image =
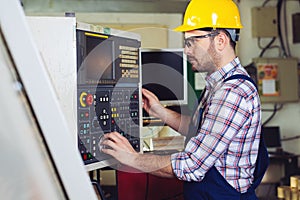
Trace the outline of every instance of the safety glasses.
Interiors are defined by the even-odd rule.
[[[191,36],[187,38],[184,39],[184,46],[187,46],[189,49],[195,41],[195,39],[200,39],[204,38],[213,37],[219,34],[219,32],[213,32],[203,35],[195,36]]]

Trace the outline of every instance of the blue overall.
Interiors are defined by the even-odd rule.
[[[254,173],[254,179],[252,184],[250,188],[248,188],[247,192],[243,193],[238,192],[235,188],[232,187],[218,171],[215,167],[212,167],[205,175],[204,179],[200,182],[184,182],[184,199],[187,200],[257,200],[258,198],[256,197],[255,190],[260,183],[268,166],[269,162],[268,153],[264,142],[262,134],[261,136],[259,148],[256,164],[256,167]],[[252,79],[245,75],[239,74],[238,75],[234,75],[224,80],[224,82],[234,79],[243,79],[247,80],[251,82],[256,86]],[[200,109],[199,114],[198,124],[200,124],[202,117],[202,112]],[[195,127],[190,127],[190,129],[196,130]]]

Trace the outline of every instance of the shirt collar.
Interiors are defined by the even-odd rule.
[[[240,65],[240,61],[238,57],[232,60],[232,61],[221,68],[213,73],[207,76],[206,77],[206,86],[208,90],[209,90],[214,87],[217,83],[222,82],[229,76],[230,72],[234,71],[235,68]]]

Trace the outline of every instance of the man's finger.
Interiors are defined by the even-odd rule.
[[[109,133],[106,133],[104,136],[105,139],[109,139],[115,141],[115,142],[119,142],[123,140],[122,139],[123,135],[122,137],[121,134],[117,132],[113,132]]]
[[[148,90],[146,89],[142,89],[142,93],[145,97],[149,99],[149,97],[154,96],[154,94]]]
[[[102,142],[103,146],[104,144],[105,146],[108,141],[112,141],[115,145],[117,147],[119,147],[119,149],[128,150],[126,151],[131,151],[132,146],[131,145],[128,140],[117,132],[114,132],[105,134],[106,135],[105,138],[104,142]]]
[[[111,149],[106,148],[102,149],[102,152],[109,155],[113,157],[115,156],[114,153],[115,155],[115,151],[112,149]]]
[[[120,148],[114,141],[110,140],[104,140],[102,143],[103,146],[107,148],[103,148],[102,150],[111,148],[111,149],[116,151],[120,150]]]

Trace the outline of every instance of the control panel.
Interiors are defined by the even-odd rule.
[[[78,109],[78,121],[79,143],[79,149],[83,159],[87,163],[100,161],[109,157],[99,151],[99,142],[102,135],[109,132],[116,131],[127,138],[136,151],[140,151],[139,126],[139,94],[136,88],[129,88],[98,87],[95,92],[93,88],[85,87],[78,88],[78,105],[80,105]]]
[[[140,151],[140,126],[141,122],[140,117],[140,86],[139,51],[140,43],[138,40],[130,38],[78,30],[77,33],[77,63],[78,67],[77,84],[77,109],[78,147],[83,160],[86,165],[92,163],[104,161],[111,158],[109,155],[102,153],[99,144],[101,139],[104,134],[116,131],[128,139],[130,143],[136,151]]]

